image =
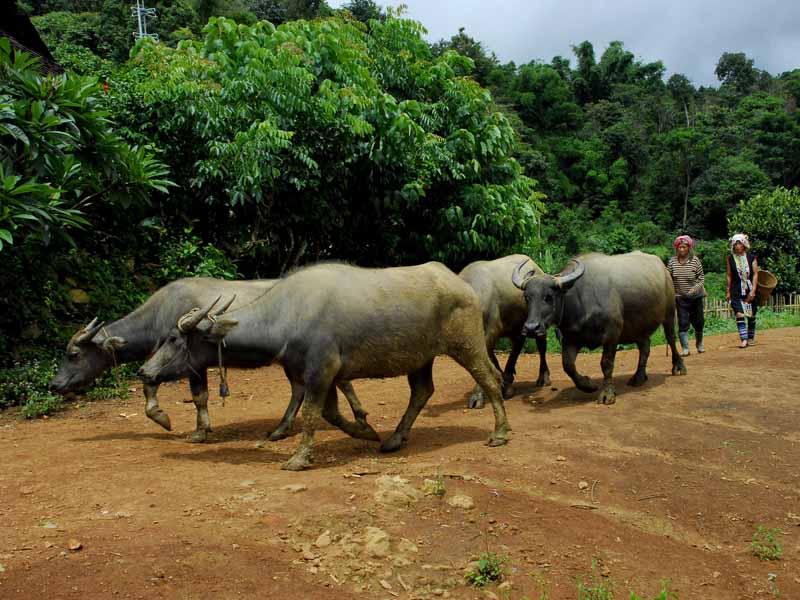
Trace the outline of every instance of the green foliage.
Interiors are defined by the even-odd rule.
[[[47,386],[51,378],[55,375],[58,365],[55,359],[41,361],[35,359],[22,363],[18,362],[9,368],[0,369],[0,409],[7,408],[11,406],[22,406],[22,414],[27,418],[34,418],[54,411],[61,407],[62,403],[61,398],[48,392]]]
[[[760,193],[747,200],[742,201],[730,216],[728,223],[730,233],[743,232],[747,233],[751,241],[753,251],[758,257],[760,266],[774,273],[779,279],[778,291],[792,291],[800,289],[800,192],[797,188],[789,190],[779,187],[770,192]]]
[[[578,600],[613,600],[614,596],[612,583],[597,573],[597,563],[593,559],[592,568],[592,572],[587,581],[580,579],[577,584]]]
[[[182,237],[167,242],[161,255],[160,266],[158,275],[161,280],[167,282],[182,277],[190,276],[209,277],[227,279],[235,279],[238,275],[236,267],[226,256],[222,251],[210,244],[203,244],[198,236],[193,233],[191,229],[186,229]]]
[[[171,182],[165,179],[166,168],[144,149],[131,148],[113,133],[106,114],[96,106],[100,88],[94,79],[70,74],[57,77],[44,77],[38,73],[38,61],[29,54],[13,51],[8,40],[3,37],[0,41],[0,186],[0,248],[31,235],[48,244],[53,234],[69,237],[66,230],[86,226],[85,209],[102,197],[105,201],[123,206],[147,201],[152,190],[166,191]]]
[[[507,558],[490,552],[486,552],[481,554],[475,566],[472,570],[465,574],[465,578],[468,583],[475,587],[483,587],[490,583],[502,580],[504,573],[504,566]]]
[[[653,597],[652,600],[677,600],[678,596],[676,592],[670,590],[669,587],[670,582],[667,580],[661,581],[661,586],[659,591],[656,596]],[[630,600],[647,600],[643,597],[631,591]]]
[[[761,525],[758,525],[751,541],[750,546],[751,553],[760,560],[765,561],[780,560],[782,556],[782,546],[780,542],[777,538],[782,532],[779,528],[768,529]]]

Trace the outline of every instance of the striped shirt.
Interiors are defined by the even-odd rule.
[[[668,261],[667,268],[671,274],[675,289],[677,295],[687,297],[696,297],[705,295],[704,284],[704,271],[700,260],[695,255],[684,262],[680,262],[676,256],[672,256]]]

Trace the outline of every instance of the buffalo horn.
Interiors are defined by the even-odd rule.
[[[219,316],[226,312],[231,305],[232,305],[236,298],[236,295],[234,294],[231,299],[227,302],[220,308],[216,310],[213,316]]]
[[[206,317],[223,296],[220,295],[204,309],[196,308],[189,312],[179,319],[178,326],[181,332],[187,332],[195,329],[200,322]]]
[[[570,261],[575,263],[575,267],[570,274],[562,276],[558,276],[555,278],[557,287],[562,288],[568,287],[583,275],[585,271],[585,265],[579,259],[573,259]]]
[[[79,332],[74,341],[78,344],[89,342],[104,325],[104,322],[98,322],[98,318],[96,316],[90,323]]]
[[[527,284],[535,275],[535,270],[531,269],[523,276],[523,268],[530,262],[530,259],[526,259],[516,267],[512,275],[512,283],[521,290],[524,290]]]

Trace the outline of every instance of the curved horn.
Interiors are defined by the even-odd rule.
[[[575,283],[585,272],[585,264],[578,259],[573,259],[569,262],[574,262],[576,265],[572,272],[564,276],[557,276],[555,279],[557,287],[564,289],[569,287]]]
[[[535,270],[531,269],[523,276],[523,267],[532,261],[530,259],[526,259],[516,267],[512,275],[512,283],[521,290],[524,290],[527,284],[535,275]]]
[[[96,316],[90,323],[81,330],[78,333],[73,341],[77,344],[89,342],[104,325],[105,322],[98,322],[98,318]]]
[[[223,297],[220,295],[204,309],[196,308],[182,316],[178,321],[178,327],[181,332],[185,333],[196,328],[197,326],[209,313],[220,300]]]
[[[234,294],[231,299],[227,302],[220,308],[216,310],[213,316],[219,316],[226,312],[231,305],[232,305],[236,298],[236,294]]]

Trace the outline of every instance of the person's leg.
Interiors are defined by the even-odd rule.
[[[690,354],[689,345],[689,336],[688,332],[690,324],[690,317],[689,308],[687,304],[688,301],[681,297],[677,297],[676,300],[676,307],[678,318],[678,335],[682,350],[681,348],[680,356],[687,356]]]
[[[696,346],[698,353],[702,353],[705,351],[703,341],[704,319],[704,299],[702,296],[694,300],[692,309],[691,322],[695,332]]]
[[[755,345],[756,322],[757,306],[757,299],[754,299],[752,306],[752,316],[747,318],[747,338],[749,346]]]

